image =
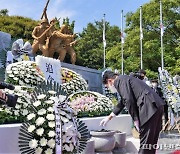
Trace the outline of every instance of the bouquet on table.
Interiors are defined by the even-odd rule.
[[[86,91],[82,91],[70,95],[67,100],[71,108],[77,112],[79,117],[98,116],[108,115],[112,110],[113,105],[111,100],[105,96],[96,92]]]

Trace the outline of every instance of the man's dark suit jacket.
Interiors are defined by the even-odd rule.
[[[121,97],[121,100],[114,109],[113,112],[116,115],[118,115],[124,107],[125,106],[126,106],[128,110],[134,121],[137,120],[139,120],[140,124],[141,127],[143,125],[155,114],[159,107],[165,104],[163,100],[159,97],[157,93],[155,93],[153,89],[148,86],[148,85],[141,80],[137,78],[131,76],[125,75],[121,75],[115,80],[114,85]]]

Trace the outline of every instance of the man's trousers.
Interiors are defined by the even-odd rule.
[[[162,117],[164,110],[164,106],[160,106],[162,107],[159,107],[155,114],[142,126],[140,126],[140,132],[139,130],[140,136],[140,147],[139,154],[155,154],[156,150],[158,147],[157,143],[159,135],[160,130],[161,132],[162,126]]]

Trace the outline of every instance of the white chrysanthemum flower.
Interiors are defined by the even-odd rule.
[[[39,107],[37,106],[41,105],[41,101],[36,101],[32,104],[36,107]]]
[[[55,140],[53,139],[51,139],[47,142],[49,143],[47,143],[50,148],[54,148],[55,146]]]
[[[30,80],[26,78],[24,81],[27,83],[31,82],[30,81]]]
[[[14,115],[19,116],[19,110],[15,110],[14,113]],[[11,113],[10,111],[9,113]]]
[[[9,114],[13,114],[12,113],[10,109],[11,108],[5,108],[5,112]],[[14,112],[15,115],[19,115],[19,113],[16,109]]]
[[[48,93],[53,95],[57,93],[56,91],[50,90],[49,89]]]
[[[59,101],[62,102],[66,99],[66,96],[62,95],[59,95]]]
[[[47,110],[50,112],[54,112],[54,111],[53,107],[49,107]]]
[[[29,120],[33,119],[36,115],[33,113],[32,113],[28,115],[27,118]]]
[[[17,91],[21,91],[21,86],[15,86],[15,90]]]
[[[29,74],[26,75],[27,78],[31,78],[31,75]]]
[[[0,108],[0,111],[4,111],[4,109],[2,108]]]
[[[20,73],[16,70],[17,71],[12,72],[17,75],[18,74]]]
[[[15,108],[18,109],[22,108],[21,107],[21,105],[17,104],[16,104]]]
[[[12,71],[10,70],[6,70],[7,75],[8,74],[12,74]]]
[[[48,100],[44,102],[48,104],[53,104],[55,102],[52,100]]]
[[[34,125],[30,125],[28,128],[28,132],[33,132],[34,131],[36,127]]]
[[[19,81],[19,85],[24,85],[24,82],[20,80]]]
[[[54,101],[57,102],[59,101],[58,97],[54,97],[52,95],[49,99]]]
[[[15,76],[13,74],[9,74],[9,77],[13,78]]]
[[[15,95],[22,96],[24,95],[20,92]]]
[[[12,78],[16,81],[20,79],[16,77]]]
[[[42,146],[46,146],[47,144],[47,139],[46,139],[43,137],[40,141],[40,145]]]
[[[41,154],[43,150],[42,148],[38,147],[35,152],[35,154]]]
[[[31,149],[35,149],[37,147],[38,143],[38,141],[34,139],[33,139],[29,142],[29,146]]]
[[[49,123],[48,121],[48,125],[50,128],[54,128],[55,126],[55,122],[54,121],[50,121]]]
[[[42,117],[39,117],[36,121],[36,125],[38,126],[42,125],[45,121],[46,120]]]
[[[53,153],[52,148],[51,150],[50,148],[46,150],[45,153],[46,154],[52,154]]]
[[[54,131],[49,131],[48,136],[50,137],[54,137],[56,135]]]
[[[36,134],[40,136],[42,136],[43,132],[44,134],[44,129],[42,128],[40,128],[36,130]]]
[[[41,109],[38,111],[38,115],[42,115],[46,114],[46,110],[45,109]]]
[[[22,115],[25,116],[28,114],[28,110],[24,109]]]
[[[55,115],[53,114],[49,114],[45,117],[49,120],[54,120],[55,119]]]
[[[36,69],[32,69],[31,67],[31,71],[36,72]]]
[[[42,95],[37,96],[37,99],[41,100],[42,99],[43,99],[47,96],[44,94],[40,94]]]
[[[20,71],[21,76],[22,75],[26,73],[24,71]]]

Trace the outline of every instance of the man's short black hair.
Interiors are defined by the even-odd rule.
[[[110,79],[115,79],[116,77],[116,76],[120,75],[111,71],[106,71],[103,76],[103,84],[107,84],[107,80]]]
[[[152,79],[151,82],[153,82],[154,84],[154,82],[158,83],[158,79]]]
[[[140,68],[139,73],[143,73],[142,74],[146,75],[146,71],[142,69],[141,70]]]

